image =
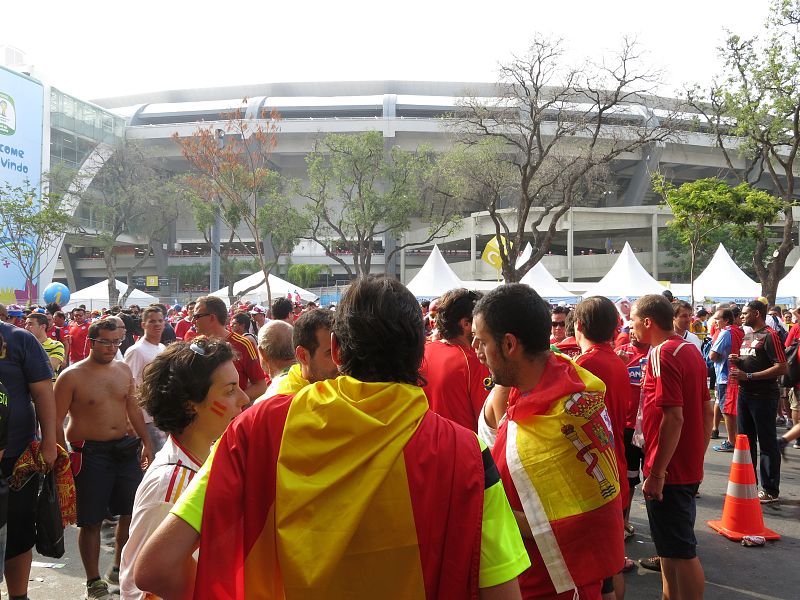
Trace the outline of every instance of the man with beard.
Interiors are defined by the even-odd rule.
[[[87,579],[87,599],[111,600],[107,584],[99,576],[100,527],[108,512],[120,516],[116,534],[116,549],[111,571],[119,568],[121,551],[127,539],[135,494],[142,477],[142,471],[153,457],[152,446],[135,396],[131,369],[123,362],[114,359],[121,341],[115,321],[108,319],[95,322],[88,329],[89,356],[65,370],[57,380],[55,390],[57,423],[63,423],[67,413],[70,417],[65,436],[71,445],[77,500],[78,545]],[[129,421],[140,438],[134,438],[127,435]],[[66,447],[64,430],[58,428],[59,443]]]
[[[544,598],[562,600],[598,598],[604,580],[618,573],[624,566],[623,523],[619,500],[618,466],[604,402],[605,387],[602,381],[566,357],[550,351],[551,316],[546,303],[533,289],[523,284],[508,284],[491,291],[476,304],[473,319],[474,344],[479,358],[490,369],[495,384],[511,387],[506,418],[499,426],[492,452],[512,508],[515,512],[532,565],[519,578],[523,598]],[[587,560],[587,548],[603,549]]]

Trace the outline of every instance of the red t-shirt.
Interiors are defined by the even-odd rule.
[[[242,390],[246,390],[250,384],[266,379],[258,357],[258,353],[254,344],[246,337],[230,332],[226,340],[232,347],[236,355],[233,361],[239,375],[239,385]]]
[[[694,484],[702,481],[705,450],[704,405],[710,398],[707,383],[707,366],[696,346],[674,335],[650,350],[643,386],[643,431],[645,442],[645,456],[644,475],[649,476],[659,444],[659,432],[665,406],[678,406],[683,408],[683,423],[678,444],[667,467],[666,484]]]
[[[574,336],[569,336],[557,344],[554,345],[564,354],[574,359],[581,354],[581,350]]]
[[[88,335],[88,331],[90,323],[86,320],[83,324],[71,323],[69,327],[70,347],[70,363],[73,364],[87,357],[89,353],[89,346],[87,342]]]
[[[641,359],[647,356],[649,349],[649,345],[640,347],[632,344],[626,344],[616,349],[616,353],[622,360],[627,369],[630,389],[630,396],[628,402],[625,420],[625,427],[631,429],[635,429],[641,394],[641,389],[643,378]]]
[[[625,366],[609,344],[595,344],[577,358],[575,362],[596,376],[606,385],[605,402],[607,411],[611,421],[615,453],[619,470],[620,497],[627,505],[628,491],[628,477],[621,475],[627,471],[627,463],[625,450],[624,435],[626,416],[630,395],[630,386],[628,372]]]
[[[191,328],[192,324],[191,320],[185,317],[181,319],[176,323],[174,327],[176,338],[183,340],[185,335]]]
[[[423,388],[428,399],[431,410],[440,415],[477,433],[478,416],[489,393],[484,380],[490,376],[489,370],[481,363],[473,350],[442,341],[426,343],[421,373],[427,383]]]

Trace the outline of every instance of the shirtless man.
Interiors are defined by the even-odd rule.
[[[121,341],[115,320],[105,319],[93,323],[89,328],[87,341],[90,351],[88,357],[65,370],[57,380],[55,391],[58,424],[69,414],[70,420],[66,430],[66,438],[71,444],[77,499],[78,544],[87,579],[87,599],[111,600],[107,584],[99,575],[100,527],[108,511],[120,517],[116,533],[116,550],[111,570],[119,567],[121,551],[127,539],[135,493],[142,476],[142,471],[153,457],[152,446],[135,397],[131,370],[125,363],[114,359]],[[141,440],[127,435],[128,419]],[[65,447],[64,433],[59,431],[59,442]],[[141,458],[139,451],[143,439]]]

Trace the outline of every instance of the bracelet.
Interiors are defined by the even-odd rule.
[[[654,472],[651,472],[650,477],[652,477],[656,479],[664,480],[668,474],[666,470],[664,473],[665,474],[660,476],[655,474]]]

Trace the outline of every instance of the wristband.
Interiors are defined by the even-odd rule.
[[[663,473],[665,474],[660,476],[655,474],[654,472],[651,472],[650,477],[652,477],[656,479],[665,480],[665,479],[667,475],[667,471],[666,471]]]

